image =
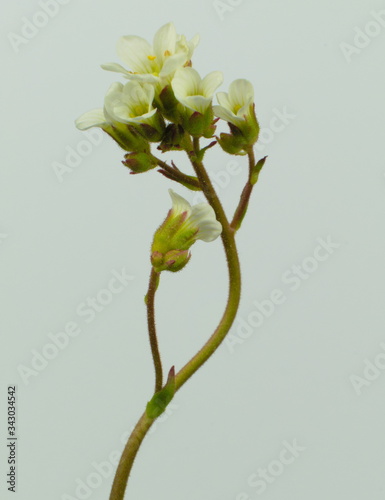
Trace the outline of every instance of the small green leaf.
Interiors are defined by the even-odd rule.
[[[254,167],[252,170],[250,178],[250,181],[252,185],[256,184],[256,183],[258,180],[260,171],[261,171],[267,159],[267,156],[258,161],[258,162]]]
[[[175,368],[174,366],[170,369],[167,381],[165,385],[159,392],[155,393],[152,399],[148,403],[146,407],[146,413],[149,418],[154,419],[161,415],[164,411],[173,398],[175,393]]]

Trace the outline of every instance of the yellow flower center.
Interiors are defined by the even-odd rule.
[[[154,55],[149,55],[147,56],[150,61],[152,61],[156,59],[156,56]]]

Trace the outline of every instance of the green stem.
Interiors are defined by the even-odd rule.
[[[147,317],[149,337],[155,371],[155,393],[162,389],[163,382],[163,375],[161,359],[158,345],[155,321],[155,294],[159,283],[160,273],[157,272],[152,268],[150,276],[148,292],[146,296],[147,313]]]
[[[176,375],[176,391],[206,362],[219,346],[224,339],[232,325],[239,307],[241,288],[241,280],[240,265],[235,240],[235,234],[227,219],[225,212],[208,175],[202,163],[197,159],[199,154],[199,139],[194,138],[193,146],[193,150],[188,153],[189,157],[199,181],[203,192],[206,198],[214,210],[218,221],[222,224],[222,232],[221,236],[223,244],[227,262],[229,274],[229,293],[226,307],[222,317],[216,329],[204,346],[200,350]]]
[[[187,175],[175,167],[171,167],[165,162],[158,158],[154,157],[154,158],[162,169],[159,171],[168,178],[175,181],[180,183],[186,187],[193,190],[200,190],[200,186],[198,180],[192,176]]]
[[[224,339],[232,325],[239,307],[241,288],[241,277],[239,260],[235,240],[235,232],[229,223],[223,208],[209,177],[202,163],[198,160],[199,148],[199,140],[194,140],[191,151],[188,152],[189,157],[198,178],[200,186],[206,198],[214,210],[218,221],[222,224],[222,232],[221,236],[228,266],[229,276],[229,293],[226,307],[220,322],[212,335],[206,343],[200,350],[176,375],[176,390],[179,390],[184,383],[207,361]],[[128,478],[134,461],[140,446],[153,421],[144,413],[138,422],[129,439],[124,450],[114,479],[110,500],[123,500]]]
[[[129,438],[122,455],[116,472],[110,496],[110,500],[123,500],[129,476],[131,470],[136,456],[142,442],[154,420],[146,416],[146,411],[141,417],[136,425]]]
[[[253,189],[254,185],[252,182],[252,175],[253,169],[255,165],[255,158],[254,151],[252,147],[248,150],[249,166],[249,173],[248,180],[245,186],[241,195],[240,200],[231,223],[231,226],[236,232],[240,227],[247,210],[249,202]]]

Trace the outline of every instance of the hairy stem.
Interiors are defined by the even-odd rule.
[[[234,232],[227,219],[225,212],[208,175],[203,165],[197,158],[199,154],[199,139],[194,138],[192,150],[188,152],[189,157],[199,181],[203,192],[206,198],[214,210],[218,221],[222,224],[222,232],[221,236],[228,266],[229,278],[229,293],[226,307],[222,317],[216,329],[204,346],[200,350],[176,375],[176,389],[178,390],[211,356],[222,342],[231,327],[236,315],[239,306],[241,289],[241,280],[240,265],[235,241]]]
[[[155,294],[159,283],[160,273],[157,272],[152,268],[150,276],[148,292],[146,296],[147,314],[148,329],[151,348],[155,371],[155,393],[161,390],[163,383],[163,375],[161,359],[158,345],[155,321]]]
[[[171,179],[184,185],[190,189],[195,190],[200,190],[200,186],[198,180],[192,176],[190,176],[182,172],[174,166],[174,167],[170,166],[165,162],[164,162],[158,158],[154,157],[158,164],[162,169],[160,172],[167,177]]]
[[[214,210],[218,221],[222,224],[222,232],[221,236],[225,252],[229,275],[229,290],[226,308],[216,329],[207,342],[193,358],[176,374],[176,391],[209,359],[224,339],[232,325],[239,307],[241,288],[241,277],[239,260],[235,240],[235,232],[229,223],[223,208],[209,177],[201,161],[198,160],[199,152],[199,140],[195,139],[191,146],[191,150],[187,151],[189,157],[198,178],[199,185],[208,201]],[[110,500],[123,500],[128,478],[135,458],[141,444],[153,421],[144,413],[129,438],[117,469],[111,493]]]
[[[129,476],[131,470],[136,456],[142,442],[154,420],[146,416],[146,411],[141,417],[136,425],[129,438],[122,455],[116,472],[110,496],[110,500],[123,500]]]
[[[249,173],[248,180],[242,192],[239,203],[235,212],[233,219],[231,223],[231,227],[236,231],[239,229],[243,219],[246,213],[251,195],[253,190],[254,185],[252,182],[252,172],[255,165],[255,157],[253,148],[252,147],[248,149],[249,167]]]

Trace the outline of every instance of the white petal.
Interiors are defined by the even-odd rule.
[[[98,109],[95,109],[85,113],[78,118],[75,122],[76,127],[80,130],[86,130],[93,127],[100,127],[106,124],[106,119],[102,108]]]
[[[160,80],[159,77],[156,76],[152,74],[134,74],[130,73],[124,76],[130,80],[144,83],[157,84],[158,84]]]
[[[139,116],[131,116],[124,118],[126,119],[120,119],[125,123],[144,123],[148,122],[150,118],[154,116],[157,111],[158,110],[154,109],[150,111]]]
[[[201,78],[196,70],[187,66],[186,68],[179,68],[175,73],[174,77],[172,81],[172,87],[174,92],[177,99],[180,100],[187,96],[192,96],[200,94],[200,88]]]
[[[237,116],[243,119],[245,119],[245,115],[247,117],[251,115],[252,105],[252,103],[246,103],[242,108],[241,107],[237,113]]]
[[[169,193],[171,197],[173,206],[172,208],[175,213],[178,214],[185,212],[187,212],[188,216],[191,214],[191,206],[189,202],[181,196],[176,193],[171,189],[168,189]]]
[[[114,72],[120,73],[126,75],[130,75],[130,72],[125,69],[124,67],[117,63],[106,63],[101,65],[102,69],[109,71]]]
[[[200,39],[199,35],[195,35],[190,41],[187,41],[185,36],[182,35],[178,35],[178,39],[176,45],[176,52],[182,52],[186,53],[187,61],[191,59],[192,56],[194,51],[198,44]]]
[[[194,49],[196,48],[199,43],[200,39],[200,35],[198,34],[197,34],[190,40],[189,44],[190,43]]]
[[[216,116],[228,122],[232,123],[237,126],[242,125],[243,122],[244,124],[244,120],[235,116],[233,113],[226,108],[221,106],[215,106],[217,105],[213,106],[213,111],[215,115]]]
[[[215,213],[212,207],[207,203],[201,203],[192,207],[192,212],[189,220],[194,226],[198,227],[199,231],[196,238],[206,242],[210,242],[214,240],[221,234],[222,230],[222,226],[216,219]]]
[[[254,90],[252,84],[248,80],[244,79],[239,79],[234,81],[230,84],[229,91],[229,98],[232,106],[242,107],[244,104],[248,103],[254,99]]]
[[[175,48],[177,37],[175,28],[174,24],[171,22],[161,27],[156,33],[154,37],[153,44],[153,49],[156,56],[161,66],[162,65],[168,52],[169,56],[175,54]]]
[[[153,68],[152,63],[148,56],[152,56],[152,47],[145,39],[135,36],[124,36],[119,39],[117,45],[117,53],[120,59],[131,69],[135,72],[142,73],[153,73]]]
[[[218,102],[220,106],[229,110],[233,109],[232,108],[229,98],[229,97],[228,93],[224,92],[218,92],[216,95]]]
[[[145,96],[146,96],[140,83],[136,81],[128,81],[124,86],[122,90],[122,99],[127,103],[133,106],[137,106],[142,104],[146,100]]]
[[[205,112],[211,104],[212,101],[211,98],[207,98],[200,95],[196,95],[194,96],[189,96],[185,97],[182,99],[178,99],[183,105],[189,108],[202,114],[206,113]]]
[[[120,82],[114,82],[109,88],[106,94],[104,101],[105,113],[113,119],[119,122],[119,116],[122,112],[118,113],[117,110],[121,104],[121,98],[123,86]]]
[[[178,68],[182,68],[183,66],[187,61],[187,57],[185,53],[179,53],[174,55],[173,55],[166,58],[159,74],[160,77],[165,77],[175,72]]]
[[[149,111],[152,109],[152,103],[154,99],[155,91],[153,86],[149,84],[142,85],[136,81],[131,81],[126,83],[123,89],[123,94],[122,99],[131,107],[136,108],[140,108],[140,107]]]
[[[209,97],[212,98],[216,90],[223,82],[223,73],[219,71],[213,71],[204,77],[201,84],[202,88],[202,93],[205,97]]]
[[[120,93],[123,89],[123,84],[120,82],[115,82],[111,84],[106,94],[107,96],[116,93]]]
[[[144,84],[143,87],[143,89],[145,93],[147,98],[147,102],[152,105],[153,102],[155,97],[155,89],[153,85],[148,84]]]

